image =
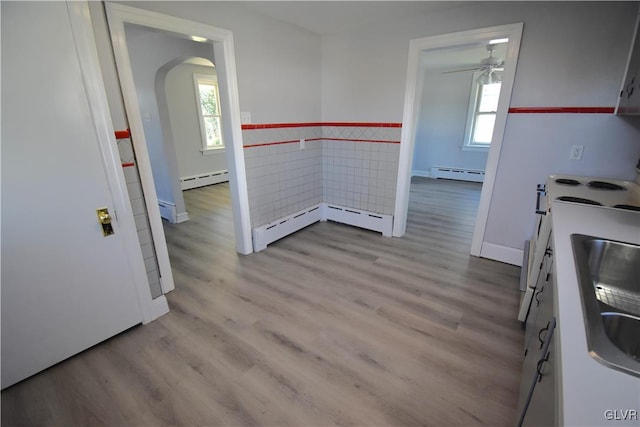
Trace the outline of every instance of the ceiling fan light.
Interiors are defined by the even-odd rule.
[[[481,85],[491,84],[491,75],[490,70],[484,70],[479,76],[476,80],[477,83]]]

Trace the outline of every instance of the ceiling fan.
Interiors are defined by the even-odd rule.
[[[442,74],[456,73],[461,72],[483,70],[483,72],[477,79],[478,83],[483,84],[488,84],[501,82],[502,78],[501,72],[504,66],[504,60],[493,56],[496,49],[496,44],[491,44],[491,43],[486,46],[487,51],[489,52],[489,56],[481,60],[479,65],[473,68],[469,68],[446,71],[442,72]]]

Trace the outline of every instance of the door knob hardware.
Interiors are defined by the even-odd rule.
[[[103,234],[104,237],[114,234],[112,223],[112,217],[109,212],[107,207],[103,207],[105,208],[100,208],[96,210],[97,216],[102,228]]]

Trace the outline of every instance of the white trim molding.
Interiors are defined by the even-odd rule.
[[[486,242],[483,242],[480,254],[480,257],[486,258],[517,266],[522,266],[524,252],[523,250],[500,245]]]
[[[163,293],[174,289],[173,277],[152,174],[151,166],[126,39],[125,23],[133,24],[166,31],[189,38],[193,36],[203,37],[211,42],[216,64],[217,76],[220,87],[224,87],[220,99],[223,111],[227,112],[223,117],[223,133],[226,144],[225,154],[228,166],[236,243],[236,251],[245,255],[253,252],[246,173],[244,159],[233,36],[230,31],[197,22],[106,1],[105,6],[114,53],[115,60],[139,171],[157,256]]]
[[[74,2],[70,1],[67,5],[71,25],[90,110],[105,167],[106,176],[116,210],[116,216],[127,255],[134,278],[134,284],[143,324],[149,323],[169,311],[168,305],[164,295],[153,300],[141,250],[126,182],[122,168],[114,133],[104,82],[95,46],[95,40],[87,1]]]
[[[422,51],[458,46],[469,43],[486,41],[497,38],[509,37],[509,41],[505,58],[502,87],[491,146],[489,150],[484,182],[471,247],[471,255],[480,256],[485,233],[491,199],[500,155],[517,63],[523,27],[523,23],[512,24],[485,28],[410,40],[401,139],[394,215],[393,236],[399,237],[405,235],[406,229],[412,163],[420,100],[418,90],[422,85],[422,77],[420,72],[420,57]]]
[[[212,116],[221,120],[222,116],[221,111],[220,100],[217,76],[215,75],[210,75],[194,73],[193,78],[194,89],[196,104],[196,110],[198,113],[201,141],[201,150],[202,155],[207,155],[207,152],[211,150],[225,150],[225,144],[224,137],[221,135],[221,145],[209,147],[207,144],[206,128],[202,108],[202,99],[201,99],[199,87],[201,83],[209,84],[214,87],[218,113],[218,116]]]

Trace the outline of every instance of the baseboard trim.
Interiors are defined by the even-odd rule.
[[[524,252],[523,250],[491,243],[483,242],[480,253],[480,257],[486,258],[521,267],[523,259]]]
[[[176,223],[180,223],[188,221],[190,218],[188,212],[181,212],[183,213],[178,213],[176,216]]]
[[[325,203],[320,203],[256,228],[252,229],[254,251],[258,252],[266,249],[267,245],[304,228],[316,222],[328,220],[379,232],[386,237],[391,237],[393,220],[393,215],[386,215]]]

